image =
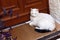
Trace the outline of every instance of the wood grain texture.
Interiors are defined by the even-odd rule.
[[[53,32],[43,33],[39,33],[34,30],[34,27],[32,27],[27,24],[17,27],[12,30],[11,31],[11,32],[14,38],[15,37],[17,36],[17,40],[35,40],[48,35],[53,33],[59,30],[60,30],[60,24],[57,24],[56,22],[56,30],[52,31]]]

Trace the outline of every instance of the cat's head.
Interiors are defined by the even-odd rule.
[[[33,8],[32,7],[30,12],[31,16],[37,16],[39,12],[39,9]]]

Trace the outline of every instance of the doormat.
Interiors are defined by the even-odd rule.
[[[36,40],[53,40],[54,39],[55,40],[59,38],[60,38],[60,31],[58,31],[56,32],[51,34],[38,39]]]

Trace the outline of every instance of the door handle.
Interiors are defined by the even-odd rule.
[[[7,14],[6,10],[7,9],[3,8],[2,7],[4,16],[8,15]]]

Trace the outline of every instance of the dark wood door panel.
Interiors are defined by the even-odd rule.
[[[10,20],[3,22],[5,23],[5,27],[6,25],[7,27],[15,25],[21,23],[25,22],[29,20],[29,14],[26,15],[22,16],[21,16],[18,18],[14,18]]]
[[[2,9],[0,7],[0,17],[2,14],[1,13]]]
[[[11,26],[25,21],[28,20],[28,14],[27,16],[23,16],[25,15],[26,14],[21,12],[23,8],[21,3],[18,3],[22,1],[17,0],[0,0],[1,2],[1,9],[4,8],[6,9],[6,13],[8,14],[4,15],[3,9],[1,12],[2,14],[1,15],[3,16],[2,19],[5,23],[6,26]],[[10,16],[9,10],[12,9],[12,16]],[[21,18],[21,16],[22,16],[22,17]],[[23,14],[24,14],[24,15],[23,15]]]
[[[30,11],[31,8],[39,8],[37,9],[42,10],[46,8],[46,4],[42,2],[38,2],[28,5],[25,6],[25,11],[27,11],[25,12]]]
[[[12,8],[14,9],[10,9],[6,10],[6,16],[4,13],[2,9],[1,8],[0,15],[2,15],[2,19],[5,20],[6,19],[7,21],[10,17],[14,18],[12,17],[16,16],[14,17],[19,16],[20,13],[21,15],[20,10],[19,8]],[[10,12],[8,11],[12,10],[12,14],[10,16]]]
[[[1,9],[4,8],[6,9],[7,15],[3,17],[4,21],[6,18],[8,21],[9,15],[9,13],[8,13],[11,8],[12,10],[12,17],[16,16],[20,14],[21,14],[22,9],[21,11],[22,7],[21,9],[20,7],[17,0],[0,0],[1,2]],[[4,15],[3,9],[1,12],[1,15]],[[21,3],[20,2],[20,4],[21,4]]]
[[[49,9],[45,8],[45,9],[39,11],[45,13],[49,13]]]
[[[0,0],[1,2],[1,6],[7,9],[10,8],[16,8],[17,6],[17,0]]]
[[[43,1],[41,0],[25,0],[25,3],[28,4],[35,3],[39,1]]]

